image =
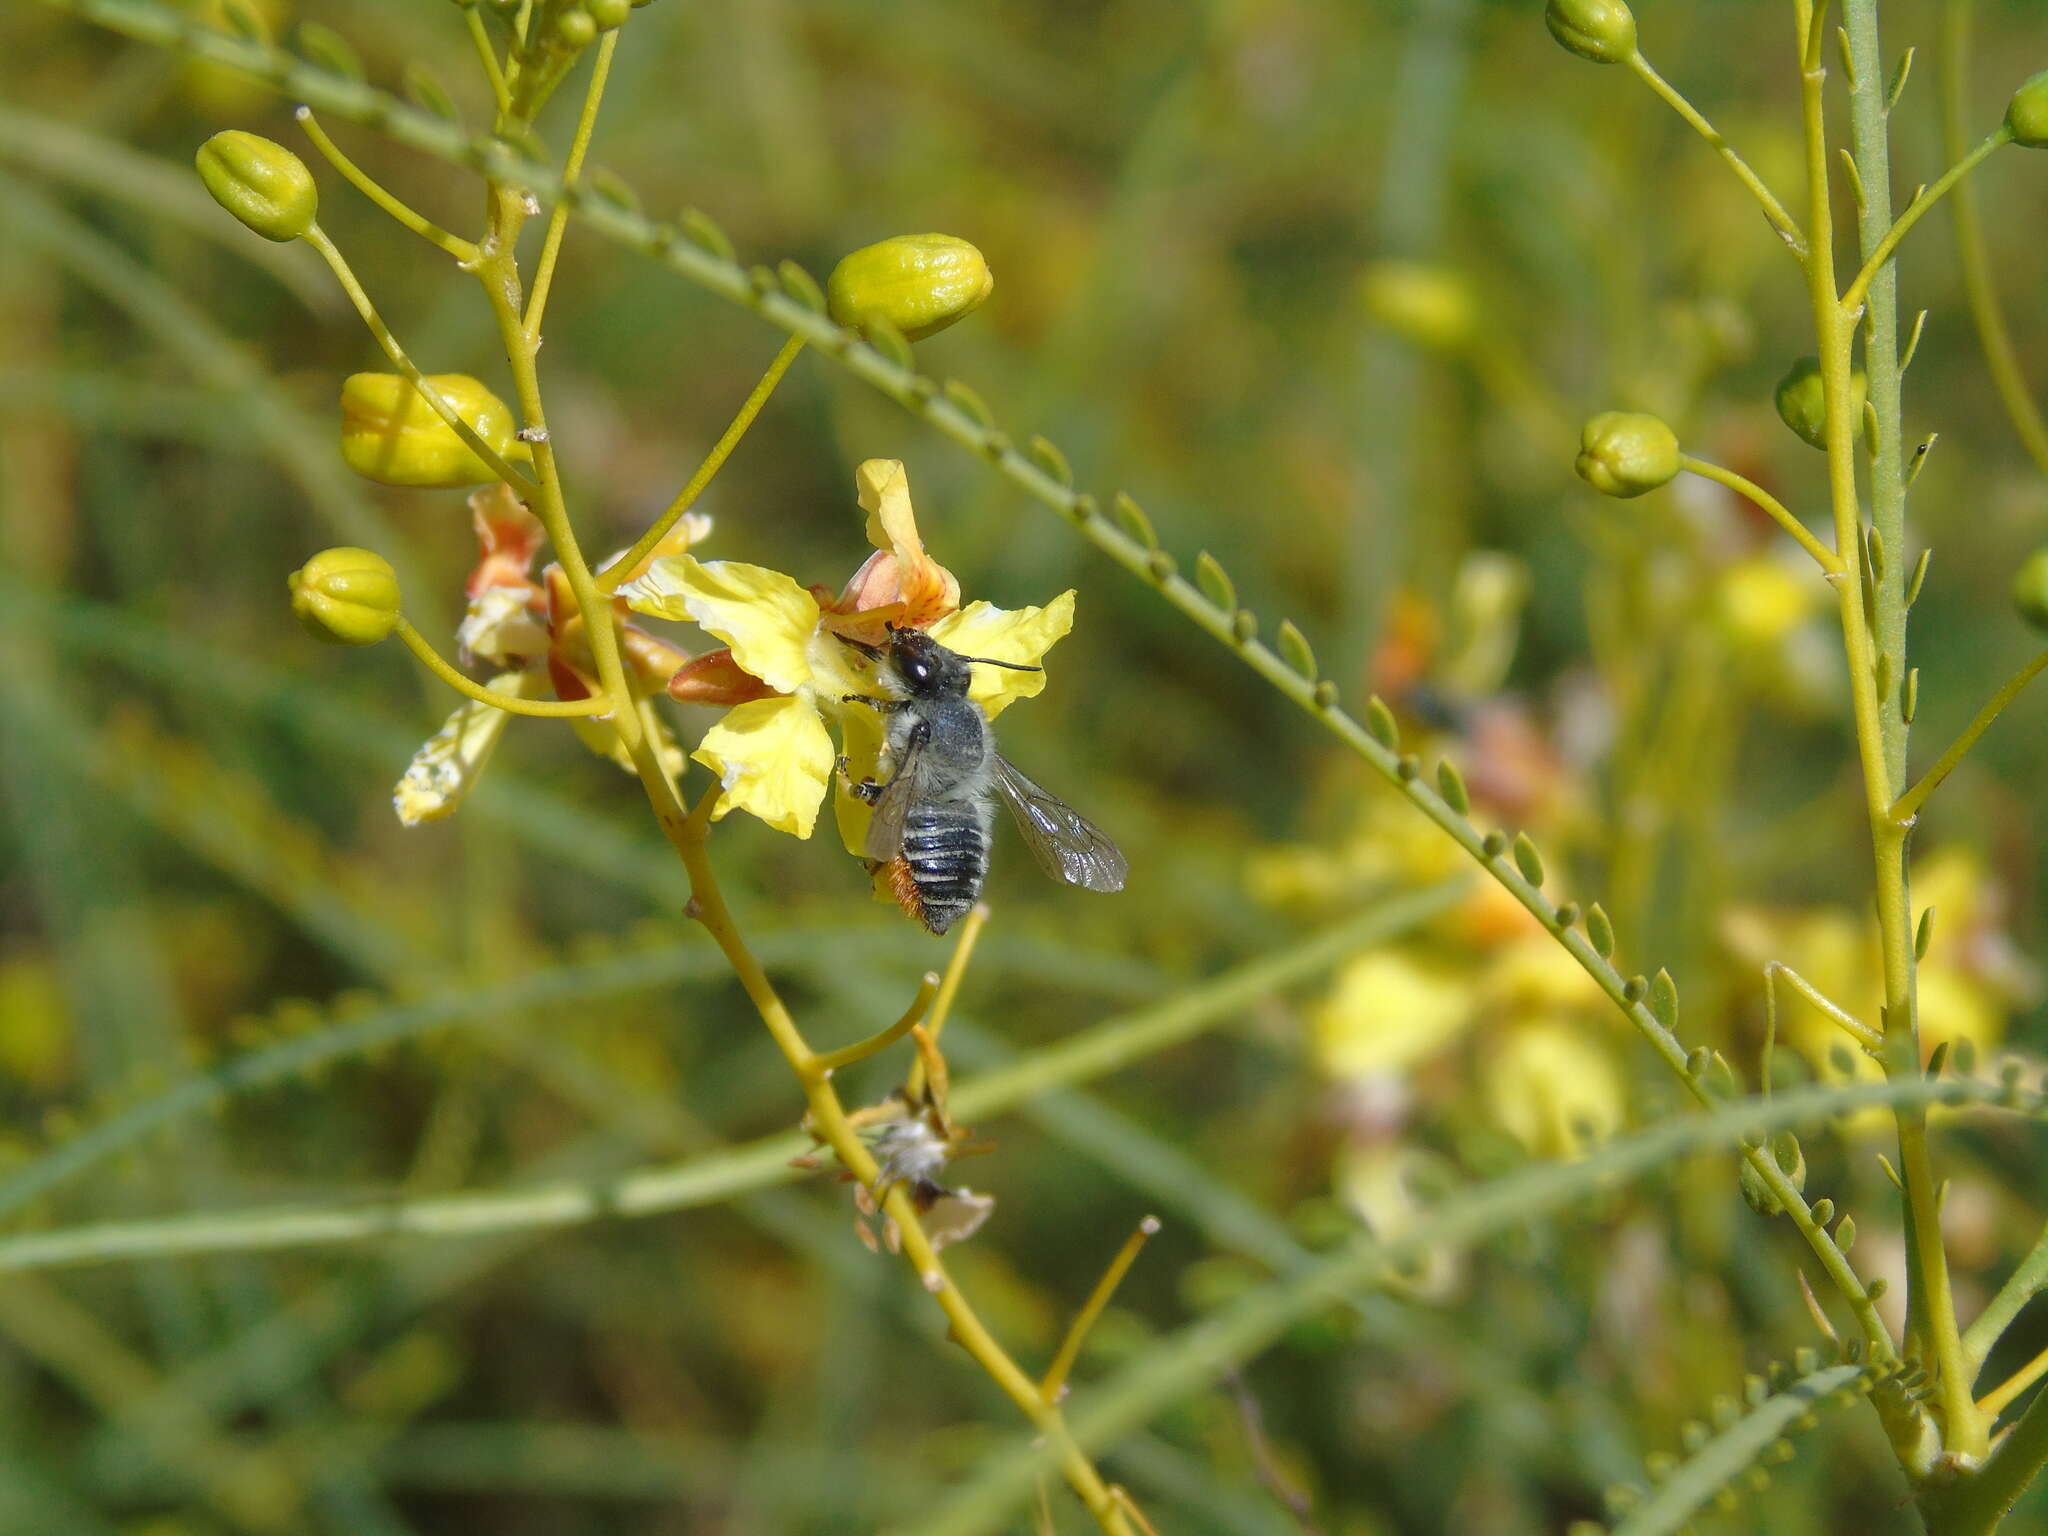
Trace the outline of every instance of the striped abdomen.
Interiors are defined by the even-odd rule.
[[[990,811],[988,805],[970,802],[931,802],[914,807],[905,819],[900,855],[908,885],[916,901],[914,913],[933,934],[942,934],[977,901],[988,869],[990,846]]]

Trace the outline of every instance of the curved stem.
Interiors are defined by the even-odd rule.
[[[801,336],[791,336],[784,343],[728,427],[663,514],[643,534],[628,551],[597,574],[597,586],[607,594],[641,574],[670,531],[689,510],[747,432],[806,343]]]
[[[1681,454],[1679,463],[1683,469],[1728,487],[1772,517],[1830,574],[1838,574],[1845,568],[1842,559],[1824,544],[1788,509],[1770,493],[1738,473],[1707,461]]]
[[[411,360],[382,319],[338,249],[317,224],[302,237],[321,254],[386,355],[438,415],[477,456],[524,499],[532,499],[540,492],[533,479],[511,465],[476,433]]]
[[[1759,203],[1773,228],[1802,263],[1809,259],[1808,243],[1796,222],[1762,180],[1702,114],[1658,73],[1638,49],[1626,60],[1631,69],[1720,155]]]
[[[1966,299],[1995,390],[2024,448],[2044,475],[2048,475],[2048,426],[2027,385],[1998,297],[1986,252],[1973,188],[1965,183],[1948,200],[1957,246],[1958,265]],[[1961,155],[1964,137],[1962,115],[1967,86],[1971,0],[1945,0],[1942,28],[1943,63],[1939,79],[1944,148],[1951,158]]]
[[[594,130],[595,121],[604,91],[619,31],[607,31],[601,40],[577,128],[562,174],[562,190],[551,213],[541,253],[536,265],[523,326],[529,346],[538,345],[541,325],[567,223],[570,204]]]
[[[475,3],[464,7],[467,28],[492,91],[495,107],[501,121],[510,106],[510,96],[504,72],[483,21],[479,7]]]
[[[910,1033],[927,1015],[941,986],[937,973],[926,972],[921,979],[920,987],[908,1008],[894,1023],[881,1031],[841,1048],[817,1054],[809,1062],[809,1070],[820,1075],[828,1075],[841,1068],[869,1058]]]
[[[1953,189],[1993,151],[2012,140],[2012,131],[2008,125],[2003,124],[1965,157],[1959,160],[1933,185],[1922,190],[1893,224],[1842,296],[1842,307],[1852,312],[1859,308],[1871,283],[1905,237],[1924,214]]]
[[[948,1019],[960,985],[990,911],[986,903],[977,902],[957,927],[958,936],[927,1023],[927,1033],[932,1042],[936,1043]],[[913,1060],[906,1078],[904,1090],[906,1097],[914,1103],[923,1100],[927,1084],[927,1073],[923,1054],[919,1053]]]
[[[458,262],[466,265],[475,260],[477,250],[473,243],[449,232],[421,215],[362,171],[333,141],[318,122],[311,108],[302,104],[295,111],[295,118],[318,150],[358,191],[398,223],[443,250]]]
[[[1978,1400],[1977,1409],[1989,1421],[1994,1420],[2006,1407],[2030,1386],[2048,1372],[2048,1348],[2044,1348],[1998,1386]]]
[[[1928,797],[1952,772],[1969,750],[2028,683],[2048,665],[2048,651],[2044,651],[2021,668],[1983,707],[1965,730],[1930,769],[1892,805],[1891,814],[1894,821],[1907,824],[1916,816]]]
[[[609,699],[596,697],[572,701],[527,700],[493,692],[464,674],[441,656],[410,622],[401,617],[394,631],[414,654],[435,676],[466,697],[512,714],[543,718],[586,717],[607,713],[614,707]]]
[[[1974,1376],[2007,1328],[2031,1299],[2048,1286],[2048,1228],[2044,1228],[2034,1246],[1962,1336],[1965,1356]]]

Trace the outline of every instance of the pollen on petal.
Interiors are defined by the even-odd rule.
[[[673,620],[688,620],[727,643],[739,668],[780,692],[793,692],[811,677],[806,650],[819,619],[819,606],[813,595],[787,575],[764,567],[732,561],[701,562],[686,554],[657,560],[643,576],[622,586],[618,593],[635,611]]]
[[[1075,593],[1069,589],[1042,607],[1003,610],[981,600],[930,625],[928,633],[943,645],[963,655],[1027,666],[1038,666],[1049,649],[1072,628]],[[1044,688],[1044,673],[980,666],[972,668],[970,695],[992,719],[1016,699],[1036,696]]]
[[[734,809],[748,812],[776,828],[804,839],[810,836],[833,771],[834,755],[831,740],[815,709],[801,697],[776,697],[737,705],[706,733],[693,757],[718,775],[724,792],[713,816],[721,818]]]

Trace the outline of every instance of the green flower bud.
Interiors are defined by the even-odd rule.
[[[294,613],[308,632],[324,642],[355,645],[375,644],[389,637],[399,621],[400,595],[396,573],[384,557],[358,547],[337,547],[319,553],[287,578]]]
[[[598,23],[587,10],[571,8],[560,13],[555,24],[558,40],[565,46],[573,50],[583,48],[594,42],[598,32]]]
[[[1592,417],[1582,432],[1582,448],[1575,461],[1576,472],[1602,494],[1622,498],[1636,497],[1666,484],[1678,474],[1680,453],[1675,433],[1660,419],[1647,414],[1610,411]]]
[[[1796,1136],[1791,1131],[1782,1131],[1772,1138],[1768,1154],[1794,1189],[1803,1193],[1807,1174],[1803,1151]],[[1781,1214],[1785,1208],[1783,1203],[1772,1191],[1746,1157],[1739,1167],[1739,1185],[1745,1201],[1760,1215],[1771,1216]]]
[[[273,141],[241,130],[226,130],[209,137],[196,156],[197,169],[212,198],[248,228],[271,241],[286,242],[302,237],[315,223],[318,209],[317,187],[305,164],[295,154]]]
[[[1547,0],[1545,22],[1553,37],[1570,52],[1596,63],[1615,63],[1627,60],[1636,50],[1637,36],[1635,20],[1625,0]]]
[[[916,340],[939,331],[978,307],[993,289],[993,277],[981,252],[967,241],[940,233],[898,236],[847,254],[832,271],[827,284],[828,309],[835,322],[856,329],[876,319],[886,321],[907,339]]]
[[[2016,144],[2027,147],[2048,148],[2048,70],[2030,77],[2012,96],[2004,120]]]
[[[2015,578],[2013,586],[2013,600],[2022,618],[2032,627],[2048,632],[2048,547],[2036,551],[2023,562]]]
[[[498,480],[498,473],[476,454],[403,375],[360,372],[347,378],[341,390],[341,451],[350,468],[363,477],[386,485],[453,489]],[[500,458],[526,458],[526,445],[517,441],[513,416],[506,406],[478,380],[462,374],[427,375],[427,382]]]
[[[1360,291],[1367,311],[1378,324],[1416,345],[1449,352],[1463,349],[1471,342],[1476,328],[1476,307],[1471,288],[1461,274],[1447,268],[1419,262],[1383,261],[1370,265],[1363,274]]]
[[[585,0],[584,6],[600,30],[613,30],[623,25],[628,18],[633,7],[633,0]]]
[[[1826,413],[1822,375],[1818,358],[1809,356],[1798,359],[1777,386],[1775,400],[1778,413],[1786,425],[1811,446],[1822,449],[1826,446]],[[1865,375],[1860,369],[1851,373],[1850,415],[1853,432],[1862,432],[1867,387]]]

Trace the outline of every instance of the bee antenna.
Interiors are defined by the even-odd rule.
[[[964,657],[963,659],[975,664],[993,665],[1013,670],[1028,672],[1042,672],[1043,668],[1039,666],[1006,662],[990,658]]]

